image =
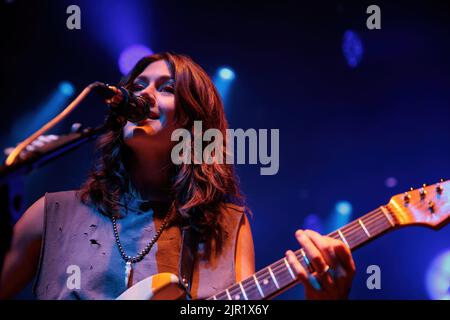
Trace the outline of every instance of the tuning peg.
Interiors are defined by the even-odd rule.
[[[403,199],[406,205],[407,204],[410,202],[411,196],[409,193],[410,192],[405,192],[403,198]]]
[[[425,184],[423,184],[422,189],[421,187],[419,191],[420,197],[423,200],[425,197],[427,193],[426,189],[425,189],[427,185]]]
[[[433,201],[429,201],[428,203],[428,207],[431,213],[434,213],[435,211],[435,205]]]
[[[439,194],[442,194],[443,190],[443,188],[441,184],[444,180],[445,179],[440,179],[440,184],[439,182],[436,188],[436,192]]]

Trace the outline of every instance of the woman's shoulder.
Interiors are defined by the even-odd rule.
[[[241,215],[247,211],[248,211],[244,201],[243,199],[229,195],[226,195],[225,198],[222,203],[223,208],[227,211],[231,213]]]
[[[67,190],[51,192],[46,192],[43,197],[45,201],[46,208],[56,206],[56,207],[67,206],[77,206],[79,205],[84,206],[86,202],[82,200],[81,193],[81,189],[70,189],[72,190]]]
[[[78,189],[73,189],[69,190],[66,190],[49,192],[45,192],[44,197],[47,200],[56,200],[54,201],[60,200],[58,201],[71,200],[80,199],[80,190]]]
[[[245,212],[245,207],[241,205],[235,203],[229,202],[227,202],[223,205],[225,209],[229,211],[237,214],[241,214]]]
[[[239,226],[246,217],[246,215],[248,212],[248,208],[243,205],[230,202],[225,202],[222,207],[222,211],[220,220],[223,224],[227,225],[226,229],[233,228],[231,229],[239,228]]]

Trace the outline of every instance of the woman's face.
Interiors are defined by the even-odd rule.
[[[155,102],[151,107],[152,117],[137,123],[127,122],[123,129],[123,136],[125,143],[134,150],[137,148],[144,148],[153,147],[164,148],[172,146],[171,135],[173,130],[177,128],[174,121],[175,111],[175,101],[174,88],[175,84],[166,61],[162,60],[158,60],[148,65],[145,69],[134,81],[130,88],[135,93],[152,100]]]

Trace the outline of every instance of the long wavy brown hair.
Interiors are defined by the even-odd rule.
[[[171,191],[173,198],[173,206],[179,219],[186,221],[198,231],[208,246],[209,240],[214,239],[216,251],[220,251],[223,235],[219,217],[226,202],[233,202],[241,205],[245,205],[232,164],[211,163],[174,165],[171,183]],[[217,90],[206,72],[188,56],[171,53],[161,53],[143,57],[119,84],[130,90],[135,79],[150,63],[160,60],[167,61],[171,74],[175,81],[175,102],[176,106],[175,117],[177,124],[186,129],[193,135],[194,121],[202,121],[203,130],[214,128],[220,130],[225,140],[226,136],[227,123],[222,102]],[[109,130],[98,139],[97,146],[98,157],[93,168],[81,189],[81,197],[83,202],[92,204],[103,214],[109,216],[118,214],[119,210],[118,203],[124,194],[130,191],[129,187],[130,179],[128,167],[131,151],[124,143],[122,125],[114,125],[114,118],[110,114],[106,120]],[[222,148],[223,159],[226,159],[226,148]],[[194,157],[194,147],[192,138],[192,160]]]

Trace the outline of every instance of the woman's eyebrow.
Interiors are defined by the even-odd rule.
[[[173,77],[170,75],[163,75],[159,77],[155,80],[156,85],[157,84],[161,84],[166,82],[170,80],[173,80]],[[149,82],[149,79],[145,76],[139,75],[141,76],[136,77],[134,81],[140,81]]]
[[[173,79],[172,76],[168,75],[164,75],[160,77],[157,80],[157,81],[162,82],[168,82],[166,81],[171,80]]]
[[[143,81],[147,82],[148,81],[147,77],[143,76],[139,76],[135,78],[134,81]]]
[[[157,87],[160,85],[164,84],[169,81],[172,80],[174,80],[172,76],[168,75],[163,75],[156,79],[155,84],[156,88]]]

